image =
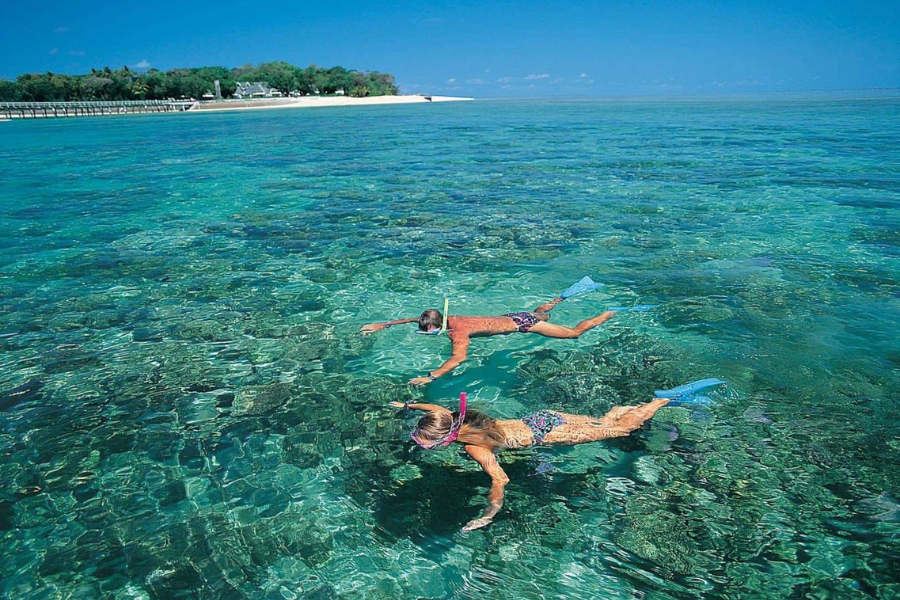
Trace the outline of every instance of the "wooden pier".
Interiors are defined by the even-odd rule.
[[[134,101],[95,101],[73,102],[0,102],[0,119],[24,119],[80,117],[175,112],[184,112],[190,110],[196,106],[197,102],[193,100],[136,100]]]

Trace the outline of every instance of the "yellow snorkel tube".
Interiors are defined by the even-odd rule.
[[[438,334],[439,335],[444,333],[447,329],[448,318],[449,304],[449,298],[445,297],[444,305],[442,326]]]

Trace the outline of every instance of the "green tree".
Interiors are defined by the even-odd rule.
[[[81,82],[81,91],[82,97],[86,100],[112,100],[111,96],[112,80],[102,76],[102,72],[96,72],[99,74],[94,74],[84,77]]]
[[[0,79],[0,100],[5,102],[14,101],[18,99],[16,83],[5,79]]]
[[[161,100],[166,98],[167,80],[166,74],[155,69],[151,69],[141,75],[141,80],[147,86],[146,99]]]
[[[313,65],[310,65],[304,69],[299,70],[298,77],[297,91],[303,95],[308,95],[316,93],[316,83],[315,81],[318,68]]]
[[[349,86],[346,92],[349,96],[358,97],[364,97],[370,95],[370,91],[368,85],[368,81],[364,73],[354,71],[349,74]]]
[[[333,67],[328,69],[319,69],[315,77],[315,86],[321,94],[329,95],[337,93],[339,90],[344,93],[348,92],[352,82],[350,72],[342,67]]]
[[[19,98],[23,101],[32,101],[37,102],[54,100],[58,92],[51,82],[52,76],[51,72],[46,74],[25,74],[18,77],[16,83]]]
[[[249,81],[261,81],[285,94],[295,91],[298,89],[302,72],[299,68],[288,63],[282,61],[280,62],[272,62],[260,64],[255,70],[250,73],[254,76]]]
[[[387,95],[398,95],[398,90],[395,84],[394,77],[390,74],[375,71],[366,73],[368,91],[370,95],[376,96]]]
[[[235,90],[235,80],[231,71],[223,67],[202,67],[195,70],[195,74],[208,84],[209,91],[214,93],[215,86],[214,82],[219,79],[221,92],[224,98],[232,96]]]
[[[198,99],[211,90],[211,82],[206,81],[194,73],[192,69],[174,69],[166,72],[166,96],[177,99],[182,98],[193,98]]]
[[[137,99],[146,99],[149,88],[148,83],[142,78],[138,78],[130,83],[130,90],[133,97]]]

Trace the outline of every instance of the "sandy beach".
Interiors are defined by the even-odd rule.
[[[398,95],[396,96],[379,96],[358,98],[342,96],[332,96],[324,97],[314,96],[295,98],[271,98],[245,101],[239,100],[228,100],[217,102],[199,102],[189,110],[189,112],[212,111],[245,110],[256,110],[290,108],[305,108],[347,106],[360,106],[446,102],[469,101],[474,99],[467,97],[433,96],[421,95]]]

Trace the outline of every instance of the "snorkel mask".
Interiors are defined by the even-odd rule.
[[[418,330],[414,333],[422,335],[440,335],[446,331],[447,331],[448,314],[449,306],[449,298],[445,298],[443,316],[442,325],[439,330],[421,331]]]
[[[434,329],[436,330],[424,331],[415,331],[416,334],[421,335],[426,335],[435,336],[439,335],[443,333],[443,329]]]
[[[427,450],[433,449],[439,446],[447,446],[457,439],[460,430],[465,418],[467,403],[467,394],[463,391],[460,395],[460,402],[459,415],[457,419],[452,419],[450,432],[444,437],[430,444],[425,443],[417,437],[415,429],[411,434],[411,439],[419,446]]]

